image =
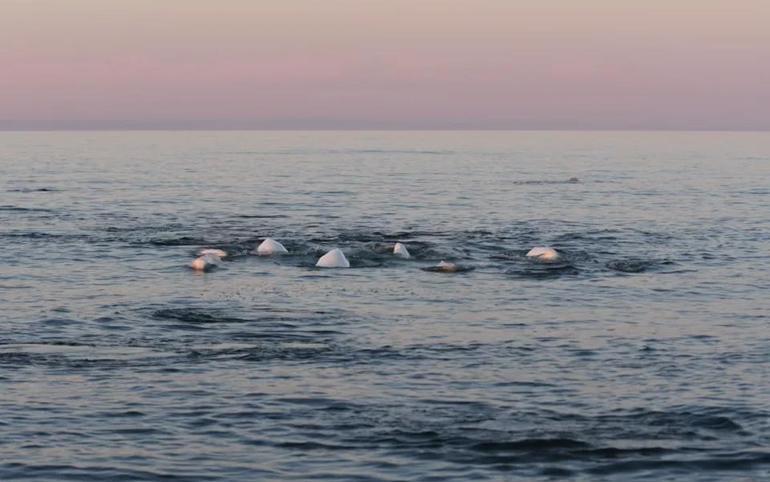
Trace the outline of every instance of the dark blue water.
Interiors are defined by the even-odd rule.
[[[704,480],[760,481],[770,475],[770,133],[194,132],[11,133],[0,133],[0,459],[0,480],[64,481],[445,480]],[[234,254],[218,270],[199,275],[186,267],[199,247],[220,247]],[[333,247],[343,248],[353,267],[345,271],[312,268],[319,255]],[[265,235],[281,240],[292,253],[280,258],[260,258],[250,253]],[[566,255],[561,262],[542,266],[523,256],[534,245],[552,245]],[[443,258],[474,269],[452,274],[423,271]],[[406,243],[414,258],[404,261],[387,253],[395,241]]]

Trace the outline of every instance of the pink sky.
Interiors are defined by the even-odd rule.
[[[770,129],[770,0],[107,0],[0,0],[0,128],[220,127],[237,128],[587,128]]]

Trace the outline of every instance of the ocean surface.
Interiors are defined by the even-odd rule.
[[[554,132],[2,132],[0,140],[0,480],[6,481],[546,481],[770,481],[770,133]],[[188,267],[199,248],[223,248],[231,254],[216,270],[199,274]],[[335,246],[347,253],[351,269],[314,269],[316,258]],[[529,262],[524,253],[538,245],[553,246],[565,255],[559,263]],[[285,243],[289,256],[259,257],[251,252],[267,235]],[[423,270],[445,259],[470,269],[449,274]],[[402,260],[388,253],[397,240],[406,245],[414,257]]]

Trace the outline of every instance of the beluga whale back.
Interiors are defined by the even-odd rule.
[[[256,249],[257,254],[263,256],[287,254],[288,250],[280,243],[271,238],[266,238]]]
[[[344,254],[339,248],[336,248],[331,250],[322,256],[316,263],[316,267],[325,268],[349,268],[350,264]]]
[[[411,257],[411,256],[405,245],[399,242],[397,242],[394,247],[393,252],[394,255],[407,259]]]
[[[225,250],[210,248],[206,248],[198,251],[197,255],[200,257],[200,256],[211,255],[216,257],[221,258],[227,257],[227,252],[223,251]]]
[[[526,255],[526,257],[539,261],[544,262],[552,262],[556,261],[560,259],[560,255],[555,249],[548,247],[533,247]]]

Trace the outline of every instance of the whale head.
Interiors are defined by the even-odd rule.
[[[207,271],[212,269],[216,267],[221,261],[219,257],[212,254],[205,254],[193,260],[190,266],[193,270],[198,271]]]
[[[257,254],[264,256],[280,254],[287,254],[288,250],[280,243],[271,238],[266,238],[256,249]]]
[[[409,252],[404,244],[397,242],[394,246],[393,253],[397,256],[407,259],[411,257]]]
[[[539,261],[544,262],[552,262],[557,261],[560,257],[559,253],[555,249],[548,247],[533,247],[526,255],[526,257]]]
[[[339,248],[336,248],[331,250],[322,256],[316,263],[316,267],[325,268],[349,268],[350,264],[344,254]]]

